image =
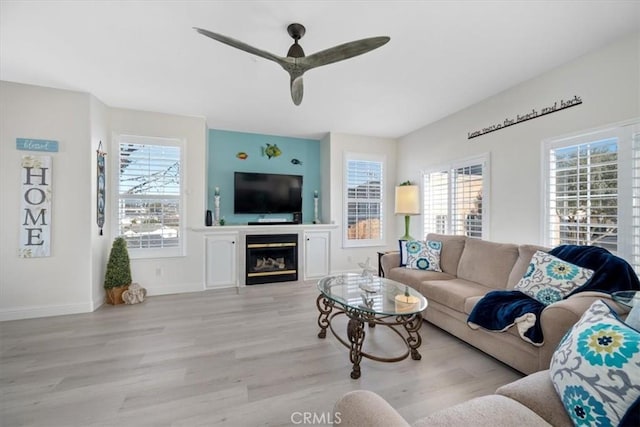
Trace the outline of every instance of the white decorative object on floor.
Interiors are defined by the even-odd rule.
[[[137,304],[143,302],[146,295],[146,289],[142,287],[137,283],[133,283],[128,287],[130,288],[122,293],[122,298],[125,304]]]

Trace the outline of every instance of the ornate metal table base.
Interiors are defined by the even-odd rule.
[[[422,355],[417,351],[421,344],[421,338],[419,331],[422,324],[422,317],[419,312],[405,315],[380,315],[349,307],[344,308],[320,294],[316,302],[319,311],[318,322],[320,329],[317,337],[325,339],[327,327],[339,341],[350,350],[350,360],[353,366],[350,378],[357,379],[361,376],[360,363],[363,357],[380,362],[397,362],[405,359],[410,355],[413,360],[420,360]],[[365,337],[365,322],[371,327],[378,325],[383,325],[388,327],[401,337],[407,348],[406,352],[396,357],[380,357],[363,352],[362,348]],[[332,319],[339,315],[346,315],[349,319],[347,327],[347,342],[335,332],[331,324]]]

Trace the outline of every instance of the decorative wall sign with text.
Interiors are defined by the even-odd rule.
[[[566,100],[562,99],[542,108],[538,110],[534,108],[530,112],[521,115],[517,114],[515,118],[505,118],[503,122],[497,123],[472,132],[468,132],[468,139],[474,138],[517,124],[546,115],[582,104],[582,100],[581,97],[576,95],[572,99]]]
[[[35,139],[21,138],[16,138],[16,148],[19,150],[33,151],[52,152],[58,152],[58,141],[50,140]]]
[[[21,199],[19,256],[23,258],[45,257],[50,256],[51,242],[51,209],[52,187],[52,161],[50,156],[42,156],[24,155],[21,160]]]

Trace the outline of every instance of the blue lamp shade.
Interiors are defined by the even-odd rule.
[[[414,240],[409,234],[410,215],[420,215],[420,206],[419,187],[416,185],[402,185],[395,188],[395,215],[405,215],[405,235],[400,238],[402,240]]]

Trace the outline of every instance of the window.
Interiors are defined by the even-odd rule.
[[[347,154],[345,158],[345,222],[344,247],[363,246],[372,246],[384,244],[383,238],[384,234],[383,225],[383,180],[384,158],[357,154]]]
[[[183,241],[183,214],[182,187],[183,145],[180,140],[121,135],[116,138],[118,142],[117,225],[117,235],[125,237],[131,257],[152,257],[177,256],[182,255]]]
[[[431,232],[445,234],[465,235],[469,237],[488,238],[488,205],[488,167],[489,154],[459,162],[427,172],[423,173],[424,229],[424,234]]]
[[[640,168],[640,136],[633,124],[592,132],[587,134],[545,142],[545,239],[545,243],[550,246],[565,244],[590,245],[602,247],[626,259],[639,273],[640,269]]]

